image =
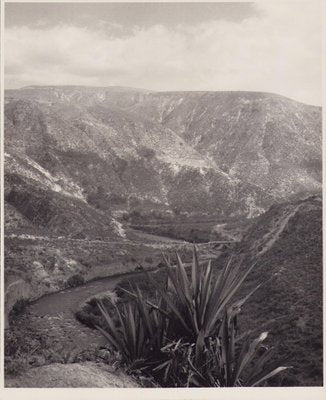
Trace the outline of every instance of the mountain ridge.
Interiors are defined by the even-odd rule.
[[[142,92],[162,94],[201,93],[201,94],[208,93],[222,93],[247,94],[254,94],[280,97],[308,106],[322,108],[322,105],[316,105],[297,100],[279,93],[262,91],[236,90],[159,90],[125,86],[113,85],[105,86],[83,85],[27,85],[17,88],[11,88],[5,89],[5,93],[30,89],[57,89],[61,88],[68,89],[79,88],[96,90],[100,89],[105,90],[129,91]]]
[[[88,204],[100,210],[129,212],[135,209],[183,210],[189,213],[214,213],[221,217],[244,215],[250,218],[263,212],[272,204],[293,196],[300,196],[321,190],[321,113],[319,107],[307,106],[279,95],[260,92],[157,92],[117,87],[109,88],[70,86],[31,87],[6,91],[5,120],[7,165],[16,165],[14,174],[21,176],[28,186],[46,185],[51,192],[55,183],[59,194],[71,193],[72,187],[77,188]],[[12,183],[7,182],[6,193],[10,193]]]

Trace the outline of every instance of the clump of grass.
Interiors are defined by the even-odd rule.
[[[271,362],[273,351],[262,345],[267,336],[267,332],[262,333],[258,338],[251,340],[249,334],[242,337],[238,335],[237,317],[245,301],[257,290],[258,286],[240,300],[232,301],[233,297],[254,266],[249,267],[244,273],[240,268],[240,264],[234,265],[231,259],[219,273],[217,278],[213,278],[211,264],[203,265],[199,262],[197,253],[194,247],[190,278],[188,277],[184,264],[177,253],[175,267],[165,258],[167,278],[164,287],[158,284],[151,275],[147,274],[150,282],[155,289],[155,296],[150,301],[137,286],[132,290],[123,289],[132,299],[131,303],[120,305],[114,304],[114,314],[110,313],[101,300],[97,303],[106,324],[97,327],[120,354],[124,363],[152,376],[161,386],[196,387],[211,387],[256,386],[287,368]],[[113,320],[116,314],[118,321]]]

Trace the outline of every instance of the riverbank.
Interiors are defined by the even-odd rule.
[[[193,244],[165,239],[163,244],[160,237],[145,234],[148,243],[139,243],[138,250],[140,250],[137,258],[127,256],[128,261],[123,264],[117,262],[106,265],[101,264],[93,267],[91,275],[87,276],[85,283],[77,287],[63,288],[51,293],[44,293],[40,295],[33,293],[33,298],[20,315],[13,316],[11,320],[10,329],[6,329],[6,377],[10,378],[22,371],[55,363],[78,362],[114,362],[114,356],[108,347],[105,339],[99,332],[80,323],[75,317],[75,313],[84,302],[100,293],[110,291],[112,292],[120,281],[139,276],[144,272],[135,270],[140,266],[147,271],[159,270],[162,262],[162,249],[171,251],[178,250],[191,255]],[[214,250],[203,252],[203,260],[212,257],[218,257],[221,252]]]
[[[15,303],[21,299],[33,301],[47,294],[58,292],[67,288],[71,279],[78,278],[79,283],[112,276],[117,274],[135,271],[140,265],[145,269],[154,269],[162,262],[162,252],[176,251],[191,252],[191,244],[185,242],[165,239],[163,242],[160,237],[143,238],[138,236],[138,241],[123,240],[119,242],[115,242],[103,240],[85,240],[59,237],[55,238],[20,235],[8,235],[5,240],[6,253],[5,257],[5,326],[8,326],[8,316]]]

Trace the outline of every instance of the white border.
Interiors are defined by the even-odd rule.
[[[323,334],[324,342],[324,387],[268,388],[245,388],[165,389],[115,389],[111,388],[95,389],[86,388],[82,389],[34,389],[24,388],[16,389],[4,388],[3,366],[4,362],[4,347],[3,338],[4,316],[3,308],[4,300],[4,275],[3,266],[4,230],[1,222],[0,234],[1,238],[1,311],[0,324],[1,328],[0,339],[1,339],[0,356],[1,365],[0,370],[1,377],[0,382],[0,400],[5,399],[13,400],[17,399],[50,400],[59,398],[73,400],[102,400],[115,399],[168,400],[172,399],[185,400],[226,400],[259,400],[263,399],[270,400],[286,400],[294,398],[296,400],[312,400],[326,399],[326,388],[325,383],[326,379],[325,362],[326,354],[325,313],[326,281],[324,268],[323,279],[323,298],[324,302],[323,319],[324,330]],[[1,117],[0,176],[1,208],[0,218],[2,222],[4,216],[3,211],[3,161],[4,157],[3,146],[4,131],[3,126],[4,82],[4,3],[92,3],[88,0],[59,0],[55,1],[29,0],[1,0],[1,72],[0,86],[1,94]],[[323,100],[323,161],[325,160],[326,154],[324,143],[325,134],[326,106],[325,98],[326,90],[326,66],[325,62],[326,56],[326,0],[287,0],[294,3],[317,1],[322,2],[322,78]],[[208,0],[189,0],[165,0],[164,2],[249,2],[245,0],[224,0],[220,1]],[[325,195],[326,171],[325,162],[323,162],[323,228],[325,224],[326,213],[325,208]],[[159,0],[130,0],[126,1],[122,0],[111,1],[103,0],[95,0],[94,3],[123,2],[163,2]],[[325,251],[326,235],[323,235],[323,261],[325,266],[326,258]],[[276,0],[253,0],[253,2],[272,1]]]
[[[3,359],[4,351],[4,314],[3,310],[4,298],[4,258],[4,204],[3,200],[4,186],[4,167],[3,163],[4,157],[4,142],[3,138],[4,132],[4,117],[3,113],[4,95],[4,2],[1,0],[0,19],[0,26],[1,30],[0,37],[0,140],[0,194],[1,198],[0,211],[0,264],[1,268],[0,283],[1,302],[0,315],[0,325],[1,329],[0,336],[0,358],[1,362],[0,371],[0,387],[4,387],[4,363]]]

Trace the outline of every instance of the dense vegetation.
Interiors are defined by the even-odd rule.
[[[268,334],[264,332],[253,339],[249,334],[239,334],[238,317],[242,306],[251,295],[256,291],[257,287],[237,301],[232,298],[254,266],[241,273],[240,264],[235,267],[231,260],[220,271],[217,279],[213,278],[211,263],[204,265],[198,261],[196,250],[194,250],[191,272],[187,274],[186,268],[177,254],[177,265],[173,267],[169,261],[165,258],[167,278],[163,289],[149,273],[148,278],[154,290],[150,298],[136,285],[131,291],[120,288],[130,296],[130,301],[119,304],[112,302],[111,306],[99,299],[98,304],[104,322],[96,326],[120,355],[121,362],[129,367],[130,371],[138,371],[150,377],[158,384],[165,387],[209,387],[256,386],[287,368],[271,361],[274,350],[262,345]]]

